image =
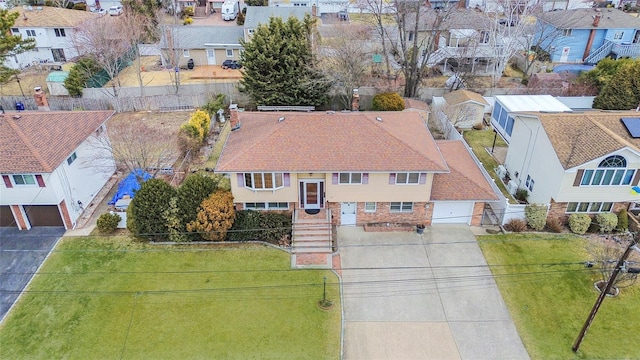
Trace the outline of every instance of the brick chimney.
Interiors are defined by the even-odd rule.
[[[48,101],[44,92],[40,86],[34,88],[35,93],[34,94],[34,98],[39,111],[50,111]]]
[[[230,104],[229,108],[230,114],[230,119],[229,119],[231,126],[231,130],[234,131],[239,129],[240,127],[240,123],[238,113],[238,105],[236,104]]]
[[[356,89],[353,89],[352,99],[351,108],[352,111],[359,111],[359,104],[360,100],[359,91],[356,87]]]
[[[595,27],[598,27],[601,19],[602,18],[601,9],[596,9],[595,8],[596,14],[593,18],[593,24],[591,24]]]

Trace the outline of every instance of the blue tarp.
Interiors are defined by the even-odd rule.
[[[140,187],[137,177],[141,177],[143,181],[145,181],[151,178],[151,175],[140,169],[138,169],[131,173],[119,183],[117,192],[112,199],[108,204],[113,205],[119,200],[123,198],[124,196],[129,195],[130,198],[133,198],[135,193]]]

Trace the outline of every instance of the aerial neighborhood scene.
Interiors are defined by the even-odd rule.
[[[637,335],[640,316],[640,85],[640,0],[5,0],[0,7],[0,359],[507,359],[640,359]]]

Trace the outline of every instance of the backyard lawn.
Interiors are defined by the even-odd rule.
[[[463,136],[468,145],[470,146],[478,159],[490,175],[497,176],[494,170],[499,164],[486,149],[492,149],[495,140],[495,148],[506,148],[506,144],[499,135],[497,137],[494,132],[489,129],[483,130],[470,130],[464,131]],[[512,196],[507,191],[501,180],[496,180],[496,184],[500,189],[507,199],[513,200]]]
[[[528,352],[532,359],[636,359],[640,357],[638,342],[634,336],[638,333],[638,320],[640,316],[640,284],[622,289],[618,297],[605,299],[577,354],[570,350],[599,295],[592,284],[600,279],[597,271],[584,267],[584,262],[590,259],[585,250],[587,240],[577,236],[554,234],[508,234],[484,236],[477,238]]]
[[[337,276],[327,270],[290,270],[290,257],[287,253],[263,246],[200,246],[166,247],[132,243],[124,237],[65,238],[47,261],[17,305],[9,314],[0,328],[0,359],[185,359],[189,358],[214,359],[338,359],[340,355],[341,308]],[[327,311],[319,309],[316,303],[323,298],[323,277],[327,278],[327,298],[334,301],[334,307]]]

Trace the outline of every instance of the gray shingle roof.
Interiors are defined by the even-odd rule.
[[[243,27],[238,26],[178,26],[170,28],[178,48],[189,49],[193,49],[204,48],[206,44],[239,45],[244,35]],[[160,47],[166,48],[166,39],[162,38]]]
[[[255,29],[260,24],[268,24],[270,17],[280,17],[285,20],[292,16],[297,17],[301,21],[307,13],[311,14],[311,7],[274,7],[252,6],[248,6],[244,26],[248,29]]]
[[[593,17],[597,14],[596,9],[572,9],[574,10],[555,11],[543,13],[540,17],[541,20],[553,25],[557,28],[562,29],[620,29],[627,28],[640,29],[640,18],[635,17],[617,9],[600,9],[602,17],[597,28],[593,26]]]

